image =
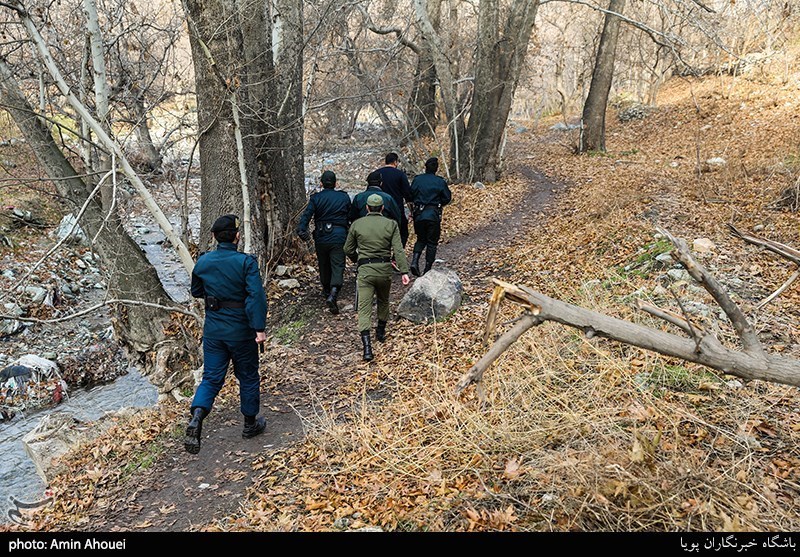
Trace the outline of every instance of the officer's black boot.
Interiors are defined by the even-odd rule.
[[[361,338],[363,346],[363,360],[370,361],[374,359],[374,355],[372,351],[370,336],[370,331],[361,331]]]
[[[431,249],[429,246],[426,251],[426,261],[423,273],[423,275],[430,271],[435,261],[436,257],[436,249]]]
[[[245,416],[244,422],[244,426],[241,438],[246,439],[254,437],[264,432],[266,425],[266,421],[264,417]]]
[[[329,297],[331,290],[329,287],[323,287],[322,292],[322,297],[326,299]]]
[[[339,308],[337,302],[338,295],[340,288],[339,286],[332,286],[330,292],[329,296],[327,297],[326,302],[331,313],[335,315],[339,313]]]
[[[198,454],[200,450],[202,431],[202,423],[207,413],[205,409],[198,407],[193,410],[191,419],[187,426],[185,434],[184,444],[185,450],[191,454]]]
[[[386,337],[386,328],[387,322],[379,320],[376,329],[376,339],[381,342],[384,342]]]
[[[419,264],[419,260],[422,253],[414,251],[412,256],[412,260],[410,266],[410,271],[414,276],[419,277],[420,275]]]

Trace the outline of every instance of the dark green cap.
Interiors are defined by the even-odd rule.
[[[384,204],[383,199],[379,194],[371,194],[367,199],[367,205],[371,207],[379,207]]]

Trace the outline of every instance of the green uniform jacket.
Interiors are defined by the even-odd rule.
[[[409,265],[401,243],[399,228],[396,221],[382,216],[378,213],[371,213],[366,216],[355,221],[350,227],[344,246],[344,252],[354,262],[361,259],[374,258],[390,258],[393,254],[401,273],[409,273]],[[374,263],[363,266],[391,275],[391,263]]]

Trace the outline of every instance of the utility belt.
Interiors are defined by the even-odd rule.
[[[318,234],[325,233],[331,233],[334,227],[341,227],[346,229],[348,225],[337,222],[321,222],[316,224],[315,230]]]
[[[361,265],[375,263],[391,263],[391,257],[374,257],[372,258],[366,258],[358,259],[357,265]]]
[[[415,217],[419,216],[423,211],[427,209],[432,208],[436,210],[437,214],[441,214],[442,210],[442,205],[439,203],[434,204],[414,203],[413,208],[412,215]]]
[[[212,296],[205,296],[205,310],[216,311],[223,308],[244,308],[245,306],[244,301],[224,301]]]

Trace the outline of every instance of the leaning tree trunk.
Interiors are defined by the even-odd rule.
[[[168,393],[180,388],[194,386],[191,370],[197,367],[197,348],[193,337],[166,311],[155,307],[132,305],[116,305],[113,325],[118,337],[133,358],[161,393]],[[87,205],[81,223],[88,235],[96,238],[96,248],[108,276],[108,288],[111,298],[171,306],[170,298],[164,290],[155,270],[139,247],[125,231],[116,211],[104,209],[101,201],[96,195]],[[0,61],[0,97],[41,165],[53,181],[60,195],[67,199],[76,207],[84,205],[92,190],[91,186],[81,178],[56,144],[52,136],[22,93],[5,61]],[[167,329],[184,331],[180,338],[168,333]]]
[[[621,14],[625,5],[625,0],[610,0],[609,9],[606,15],[598,49],[590,87],[584,106],[581,123],[582,127],[578,152],[595,151],[605,151],[605,121],[606,109],[613,76],[617,43],[619,32],[620,18],[613,14]]]

